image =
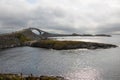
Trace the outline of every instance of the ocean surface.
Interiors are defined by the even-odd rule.
[[[13,48],[0,51],[0,73],[23,73],[24,75],[28,75],[32,73],[32,74],[37,76],[44,75],[62,76],[70,80],[120,80],[120,47],[107,49],[103,49],[91,50],[83,49],[65,50],[57,50],[37,48],[27,47],[19,47],[17,48]],[[52,39],[63,40],[84,41],[91,42],[107,43],[114,44],[120,46],[120,35],[114,35],[111,37],[68,37],[55,37]]]

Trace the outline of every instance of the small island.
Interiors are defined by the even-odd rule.
[[[98,43],[90,42],[76,41],[64,41],[50,40],[41,40],[37,41],[31,42],[30,46],[32,47],[36,47],[48,49],[62,50],[77,49],[101,49],[114,48],[118,46],[110,44]]]

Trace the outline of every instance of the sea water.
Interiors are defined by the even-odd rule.
[[[16,47],[18,48],[13,48],[0,51],[0,73],[22,73],[25,75],[30,75],[31,73],[34,75],[38,76],[43,75],[62,76],[70,80],[120,80],[120,47],[107,49],[102,49],[92,50],[82,49],[64,50],[43,49],[41,48],[23,47]],[[83,41],[92,42],[107,43],[114,44],[119,46],[120,44],[120,35],[114,35],[111,37],[75,37],[71,36],[65,37],[55,37],[52,39],[63,40]]]

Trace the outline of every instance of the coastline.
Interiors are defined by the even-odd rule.
[[[49,49],[63,50],[72,49],[83,49],[81,48],[90,49],[101,49],[114,48],[118,46],[112,44],[98,43],[92,42],[76,41],[60,41],[48,39],[49,38],[43,35],[47,33],[46,31],[44,34],[38,35],[32,32],[31,27],[30,29],[26,29],[19,31],[11,33],[4,34],[0,35],[0,49],[5,49],[17,47],[28,46],[33,47],[37,47]]]
[[[21,74],[23,73],[19,74],[4,74],[0,73],[0,80],[66,80],[66,79],[60,76],[39,76],[39,77],[32,75],[34,74],[26,75],[28,76]]]
[[[101,43],[90,42],[78,41],[61,41],[55,40],[49,39],[51,40],[42,40],[31,42],[29,46],[34,47],[42,48],[49,49],[62,50],[77,49],[93,49],[91,50],[100,49],[105,49],[118,47],[116,45]]]
[[[44,39],[37,37],[33,36],[36,34],[30,33],[34,35],[30,35],[26,30],[25,32],[23,31],[20,32],[8,34],[3,36],[3,39],[0,40],[4,41],[0,43],[0,45],[3,47],[0,49],[7,49],[17,47],[27,46],[41,48],[49,49],[62,50],[77,49],[89,49],[93,50],[98,49],[106,49],[118,47],[116,45],[103,43],[88,42],[80,41],[60,41],[49,39]],[[40,80],[38,79],[43,80],[64,80],[64,78],[59,76],[42,76],[38,77],[34,76],[31,74],[30,76],[28,75],[29,76],[24,76],[25,75],[20,74],[4,74],[4,73],[0,75],[0,80],[4,79],[8,78],[6,79],[13,80],[22,80],[20,79],[25,80]],[[12,78],[10,77],[12,76],[16,76],[14,77],[11,79]],[[21,77],[21,75],[22,75],[23,76]],[[9,79],[9,77],[11,78]],[[5,44],[7,45],[4,45]]]

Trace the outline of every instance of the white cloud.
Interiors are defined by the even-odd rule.
[[[13,28],[18,29],[22,27],[29,27],[29,26],[33,27],[37,27],[42,29],[46,29],[49,31],[63,32],[67,32],[72,33],[70,32],[87,33],[98,33],[96,32],[103,33],[108,33],[112,31],[115,31],[120,30],[119,23],[120,25],[120,1],[118,0],[0,0],[0,27],[1,29],[5,29],[15,27]],[[114,24],[117,24],[117,30],[116,29],[114,30]],[[106,30],[101,30],[103,29],[108,29]],[[109,25],[111,24],[112,26]]]

